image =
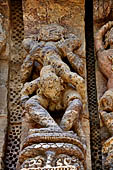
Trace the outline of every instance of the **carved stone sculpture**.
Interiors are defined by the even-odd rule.
[[[72,51],[79,49],[78,48],[80,47],[81,43],[79,39],[73,34],[64,35],[66,31],[63,27],[55,25],[50,25],[44,27],[40,29],[38,37],[37,36],[38,41],[33,41],[29,39],[24,40],[24,46],[29,52],[22,66],[22,78],[23,82],[26,82],[29,78],[31,74],[33,68],[33,64],[34,60],[39,62],[43,67],[46,66],[51,65],[55,71],[56,74],[66,83],[70,83],[74,86],[75,86],[77,90],[81,95],[84,99],[85,97],[85,88],[84,79],[76,73],[71,72],[69,66],[62,61],[63,58],[67,57],[69,61],[72,66],[79,74],[83,76],[84,72],[83,73],[84,67],[83,62],[81,58]],[[33,53],[37,53],[34,56]]]
[[[111,11],[112,5],[112,0],[101,0],[97,1],[99,0],[95,0],[93,1],[93,5],[94,9],[93,7],[94,11],[94,21],[98,22],[102,22],[103,21],[108,17],[109,17]]]
[[[36,123],[38,128],[34,128],[29,130],[29,135],[25,140],[22,145],[22,150],[20,154],[19,160],[22,169],[27,168],[50,169],[61,169],[65,168],[72,169],[86,169],[85,160],[86,147],[85,140],[85,136],[82,127],[80,118],[82,113],[83,108],[83,104],[85,97],[85,85],[84,81],[83,76],[84,65],[82,59],[76,54],[73,52],[80,47],[81,43],[79,39],[73,34],[68,34],[65,29],[61,26],[54,24],[44,26],[39,30],[39,34],[38,34],[33,41],[33,37],[25,39],[23,43],[25,48],[28,53],[23,63],[21,71],[22,75],[22,80],[24,84],[23,88],[21,92],[21,97],[22,105],[26,112],[29,117]],[[56,113],[61,110],[63,111],[63,115],[59,115],[60,121],[56,122],[54,118]],[[77,73],[71,71],[69,66],[62,60],[67,58],[70,63]],[[40,71],[40,75],[34,76],[33,71],[36,62],[38,63],[36,69]],[[51,112],[54,112],[52,117]]]
[[[103,155],[105,163],[105,168],[113,168],[113,129],[113,40],[112,36],[113,30],[113,22],[111,21],[110,21],[99,30],[95,37],[95,47],[97,55],[98,60],[98,64],[101,71],[108,80],[107,85],[107,89],[108,89],[100,99],[99,104],[99,110],[102,121],[104,125],[105,125],[109,132],[109,137],[110,137],[103,145]]]

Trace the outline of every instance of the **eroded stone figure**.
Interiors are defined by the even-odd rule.
[[[107,18],[110,14],[112,7],[112,0],[94,0],[93,2],[94,16],[94,21],[99,22],[101,22],[105,20],[106,18],[107,20]]]
[[[70,83],[74,86],[75,86],[77,90],[84,99],[85,97],[85,85],[84,80],[81,76],[85,75],[84,74],[84,68],[83,61],[78,55],[74,53],[74,50],[76,50],[80,47],[81,43],[79,39],[73,34],[66,34],[66,30],[62,27],[57,25],[50,25],[48,26],[42,27],[39,32],[37,39],[39,40],[35,41],[32,41],[32,39],[28,39],[24,40],[24,46],[29,52],[22,66],[22,78],[23,82],[26,82],[29,78],[31,74],[33,68],[33,64],[34,60],[41,64],[43,67],[46,66],[51,65],[55,70],[56,75],[60,77],[66,83]],[[72,66],[80,75],[76,73],[71,72],[69,66],[62,61],[62,59],[66,57]]]
[[[50,25],[40,29],[38,40],[45,42],[35,42],[36,44],[32,47],[32,51],[26,58],[22,66],[22,76],[24,83],[29,77],[31,71],[33,67],[33,61],[36,60],[42,63],[43,67],[40,72],[40,77],[30,82],[25,84],[22,93],[22,101],[29,100],[25,104],[25,108],[28,109],[29,114],[35,121],[39,122],[43,126],[50,129],[50,128],[62,130],[70,130],[75,123],[77,121],[75,129],[78,130],[78,134],[82,133],[80,129],[79,115],[82,110],[82,101],[79,92],[84,98],[84,79],[76,73],[71,72],[69,66],[62,61],[63,56],[67,57],[72,65],[77,69],[79,73],[83,75],[83,62],[78,56],[73,53],[73,50],[80,47],[80,42],[77,37],[73,34],[68,35],[65,39],[64,35],[65,31],[63,27],[55,25]],[[50,111],[66,109],[65,113],[61,121],[60,127],[51,119],[50,114],[46,111],[47,107]],[[33,94],[35,92],[37,94],[28,100],[29,96]],[[25,46],[28,47],[28,43],[24,42]],[[33,45],[31,41],[29,45]],[[34,55],[31,54],[35,51]],[[29,68],[29,63],[31,64]],[[79,135],[82,136],[84,135]]]
[[[105,156],[106,161],[105,162],[105,167],[108,168],[113,168],[113,22],[111,21],[110,21],[99,30],[95,37],[95,47],[97,55],[98,60],[98,64],[101,71],[107,79],[108,80],[107,85],[107,89],[108,89],[100,99],[99,104],[99,110],[102,121],[107,128],[109,132],[109,136],[110,138],[104,143],[103,148],[103,153]]]
[[[41,70],[40,74],[40,78],[38,78],[34,80],[29,83],[26,83],[22,91],[22,97],[25,101],[25,98],[29,97],[29,95],[33,94],[34,91],[37,94],[32,97],[25,103],[25,107],[28,112],[30,116],[35,122],[39,123],[42,127],[50,129],[54,131],[63,131],[61,130],[67,131],[71,129],[72,127],[78,134],[78,135],[83,137],[83,134],[79,119],[80,115],[82,111],[82,104],[80,95],[78,93],[73,86],[69,85],[63,83],[62,79],[55,74],[55,70],[52,66],[48,65],[50,66],[44,66]],[[48,112],[47,109],[51,111],[60,110],[66,110],[62,118],[60,125],[60,128],[58,125],[53,119]]]
[[[85,160],[84,156],[85,152],[85,137],[84,133],[82,129],[80,117],[82,114],[83,106],[83,102],[85,98],[85,85],[83,77],[84,77],[84,65],[82,59],[73,51],[79,49],[81,44],[79,39],[73,34],[67,34],[65,29],[60,26],[55,24],[51,24],[43,27],[39,30],[39,33],[35,40],[31,38],[24,40],[24,46],[28,54],[25,59],[22,66],[22,81],[25,83],[21,93],[21,98],[22,104],[26,111],[29,115],[32,120],[37,123],[40,127],[39,129],[32,129],[28,132],[30,134],[23,145],[23,149],[24,149],[21,153],[20,160],[19,160],[22,165],[23,161],[26,168],[29,161],[24,162],[28,158],[32,157],[31,153],[35,150],[36,154],[36,159],[38,163],[41,167],[54,166],[54,167],[62,165],[66,167],[66,163],[73,168],[85,169],[85,165],[83,160]],[[63,110],[64,113],[59,123],[57,123],[49,113],[54,111],[56,112],[60,110]],[[34,65],[37,61],[41,66],[36,68],[39,69],[40,76],[31,81],[30,79],[33,71]],[[67,57],[72,67],[78,72],[76,73],[71,71],[69,67],[62,59]],[[37,147],[44,151],[45,156],[40,157],[36,150]],[[38,141],[45,142],[54,142],[57,144],[51,143],[47,143],[45,147],[43,142],[39,147],[37,143]],[[75,147],[75,153],[70,153],[70,146]],[[36,144],[36,148],[34,145],[30,149],[29,143]],[[61,146],[68,149],[59,149],[60,143],[62,143]],[[52,152],[52,156],[49,156],[51,160],[49,160],[47,154]],[[65,146],[64,141],[71,144]],[[53,165],[52,164],[53,157],[55,158]],[[35,159],[30,159],[31,162],[35,161]],[[43,164],[45,157],[47,158],[44,164]],[[56,154],[57,150],[59,154]],[[68,155],[65,153],[68,152]]]

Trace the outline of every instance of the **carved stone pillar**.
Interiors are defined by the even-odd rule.
[[[26,55],[21,68],[21,79],[23,83],[23,88],[21,92],[21,100],[24,112],[22,129],[21,150],[18,162],[17,169],[27,170],[27,169],[50,170],[61,170],[90,169],[90,159],[89,118],[87,108],[87,99],[85,77],[86,77],[85,66],[85,50],[84,17],[84,1],[71,0],[67,1],[60,1],[51,0],[47,1],[43,0],[35,1],[37,0],[23,0],[24,33],[24,38],[23,45],[26,51]]]
[[[7,102],[8,98],[8,83],[9,65],[9,30],[10,26],[9,17],[9,4],[7,0],[3,0],[5,1],[0,1],[0,169],[3,169],[4,167],[4,158],[5,152],[6,138],[8,122],[8,106]]]

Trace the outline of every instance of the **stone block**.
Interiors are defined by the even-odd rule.
[[[0,60],[0,86],[3,85],[7,85],[8,77],[8,62],[6,61]]]
[[[8,1],[4,0],[6,1],[2,0],[4,1],[0,1],[0,8],[1,6],[0,11],[0,59],[4,59],[2,60],[6,59],[5,60],[9,58],[9,25],[10,27],[9,17],[10,13],[9,12],[9,6]]]
[[[5,140],[7,129],[7,116],[5,115],[0,115],[0,160],[3,156],[4,158],[5,145],[5,141],[7,140]]]
[[[4,49],[0,55],[0,59],[2,60],[6,60],[6,62],[9,58],[9,51],[10,49],[9,44],[8,40],[9,42],[9,40],[7,38],[5,48]],[[8,34],[8,33],[7,32],[7,34]]]
[[[4,170],[4,166],[3,161],[0,157],[0,170]]]
[[[0,86],[0,100],[1,98],[0,103],[0,115],[3,114],[7,114],[7,88],[4,86]]]

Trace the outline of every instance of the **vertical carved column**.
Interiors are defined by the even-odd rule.
[[[3,0],[5,1],[0,1],[0,169],[4,169],[4,162],[6,139],[7,126],[8,118],[7,100],[8,91],[7,86],[8,88],[8,80],[9,62],[9,28],[10,24],[9,19],[9,5],[7,0]]]
[[[87,162],[90,168],[90,159],[89,148],[87,148],[89,140],[89,127],[85,130],[86,126],[89,126],[88,115],[86,104],[85,68],[84,21],[84,3],[81,1],[64,1],[58,2],[53,0],[47,1],[39,1],[23,0],[24,26],[25,37],[23,43],[23,45],[26,51],[26,55],[21,68],[21,77],[23,84],[23,88],[21,92],[21,100],[24,111],[22,136],[21,149],[18,162],[17,169],[28,169],[32,168],[41,170],[46,169],[60,169],[85,169],[88,167]]]
[[[20,146],[20,138],[22,122],[22,109],[20,101],[20,94],[22,86],[20,74],[21,65],[23,60],[24,53],[24,49],[22,47],[22,41],[24,37],[23,34],[23,25],[22,6],[22,2],[19,0],[11,0],[10,3],[10,49],[9,68],[9,72],[8,91],[8,123],[7,142],[5,160],[5,168],[9,170],[14,170],[16,169],[16,165],[18,158]]]

